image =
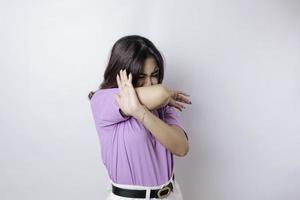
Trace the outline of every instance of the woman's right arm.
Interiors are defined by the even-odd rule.
[[[135,88],[136,92],[141,104],[145,105],[150,111],[155,110],[164,106],[168,104],[171,97],[170,94],[169,90],[164,85],[160,84],[157,84],[155,85],[143,87],[137,87]]]

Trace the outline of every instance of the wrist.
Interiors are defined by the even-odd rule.
[[[167,86],[163,85],[163,91],[164,101],[162,103],[162,107],[168,105],[172,98],[172,93],[173,91],[169,88]]]
[[[144,121],[144,117],[146,113],[147,109],[148,108],[144,105],[142,105],[134,112],[136,113],[132,116],[135,118],[139,121],[142,122]]]

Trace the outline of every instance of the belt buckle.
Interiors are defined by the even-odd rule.
[[[167,186],[162,188],[158,191],[157,195],[158,197],[158,198],[162,199],[168,196],[169,196],[170,192],[171,192],[171,188]],[[161,195],[160,193],[165,191],[168,190],[167,194]]]

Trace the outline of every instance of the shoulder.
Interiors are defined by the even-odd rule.
[[[96,90],[94,95],[103,95],[113,93],[119,92],[117,91],[120,89],[116,88],[109,88],[105,89],[100,89]]]
[[[118,93],[118,88],[111,88],[107,89],[100,89],[96,91],[90,101],[90,104],[93,110],[97,110],[101,109],[102,110],[109,109],[112,107],[117,106],[117,104],[115,101],[115,99],[114,94]]]
[[[109,88],[107,89],[100,89],[96,90],[92,98],[91,97],[91,102],[97,100],[97,99],[106,98],[113,95],[114,94],[118,93],[118,88]]]

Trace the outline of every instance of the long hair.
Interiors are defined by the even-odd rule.
[[[158,80],[158,84],[162,83],[164,75],[164,60],[161,54],[158,50],[150,40],[144,37],[137,35],[130,35],[121,38],[113,45],[110,56],[109,61],[104,73],[104,80],[97,89],[118,88],[116,77],[121,69],[126,69],[127,73],[132,73],[132,84],[136,88],[139,74],[143,72],[143,66],[147,58],[154,58],[159,69]],[[90,100],[95,92],[91,91],[88,96]]]

